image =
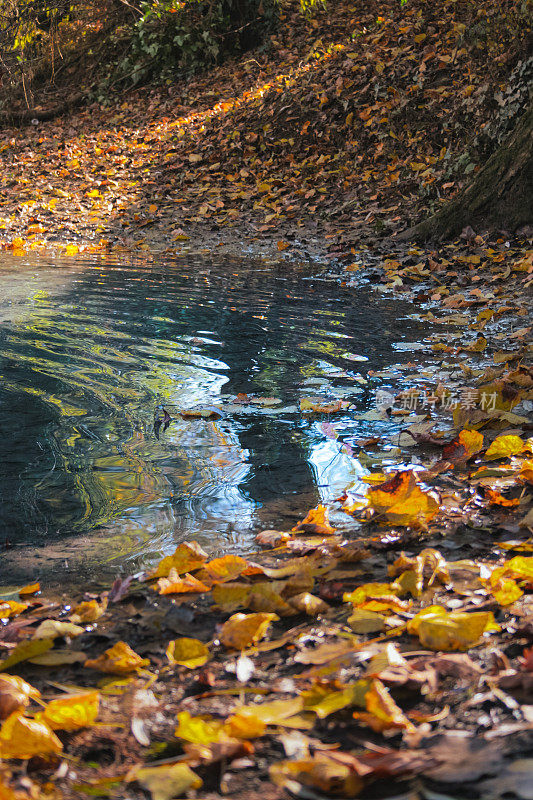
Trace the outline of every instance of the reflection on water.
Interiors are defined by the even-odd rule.
[[[256,529],[288,523],[320,498],[331,499],[365,471],[318,422],[301,417],[294,407],[302,396],[328,393],[349,398],[362,408],[372,403],[371,395],[357,379],[370,367],[375,369],[395,361],[394,342],[417,337],[415,323],[397,319],[399,303],[373,299],[367,290],[343,290],[333,283],[310,278],[303,270],[282,265],[187,255],[183,258],[93,258],[84,262],[3,256],[0,265],[0,538],[15,546],[2,559],[4,571],[22,542],[50,546],[59,540],[73,542],[90,551],[88,532],[95,530],[96,560],[152,555],[184,538],[196,538],[213,552],[251,547]],[[175,414],[177,408],[223,402],[240,392],[281,398],[282,406],[269,409],[234,406],[222,420],[183,419]],[[172,422],[158,440],[153,434],[154,409],[161,403],[171,412]],[[345,441],[362,432],[348,413],[334,420]]]

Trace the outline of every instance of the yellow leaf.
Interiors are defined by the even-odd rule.
[[[37,639],[54,638],[67,636],[70,637],[75,637],[80,635],[85,632],[84,628],[69,622],[60,622],[62,621],[48,619],[43,621],[37,628],[34,633],[32,638]]]
[[[50,638],[44,639],[26,640],[17,645],[3,661],[0,661],[0,673],[14,665],[44,653],[52,647],[54,643],[54,639]]]
[[[238,709],[232,716],[228,718],[228,722],[232,721],[232,725],[237,724],[237,720],[242,721],[247,720],[251,725],[251,721],[259,721],[262,725],[264,730],[265,726],[281,724],[283,720],[291,717],[303,710],[304,703],[303,698],[301,696],[287,700],[277,700],[260,704],[244,706]],[[256,734],[261,736],[263,732]]]
[[[27,660],[29,663],[38,665],[51,667],[60,666],[68,664],[80,663],[84,663],[87,657],[85,652],[81,651],[69,650],[53,649]]]
[[[239,613],[232,615],[222,627],[219,638],[221,643],[228,649],[232,649],[241,650],[257,642],[264,637],[269,627],[271,622],[279,619],[278,614],[261,612],[259,613],[245,614]]]
[[[96,198],[100,197],[100,193],[98,189],[94,189],[86,193],[86,196],[90,198]]]
[[[210,655],[208,647],[202,641],[192,638],[184,637],[170,642],[166,650],[167,657],[170,663],[193,669],[203,665],[208,661]]]
[[[149,665],[149,659],[143,659],[131,649],[129,645],[123,641],[119,641],[96,659],[90,659],[86,661],[84,666],[90,668],[106,673],[113,674],[127,674]]]
[[[35,699],[40,697],[40,692],[21,678],[17,676],[5,675],[0,675],[0,720],[5,718],[15,711],[19,711],[28,705],[31,698]]]
[[[35,718],[44,720],[52,730],[62,730],[71,731],[92,725],[96,720],[99,709],[99,691],[91,691],[84,693],[69,695],[51,701]]]
[[[107,599],[104,600],[101,605],[94,599],[89,601],[85,601],[77,605],[69,618],[72,622],[85,624],[94,622],[100,618],[104,614],[107,607]]]
[[[459,444],[465,448],[465,454],[468,459],[482,450],[484,437],[479,431],[464,429],[459,434],[457,438]]]
[[[29,584],[20,589],[18,593],[21,597],[23,596],[27,596],[35,594],[40,591],[40,582],[34,582],[36,583]]]
[[[192,771],[188,765],[183,763],[170,764],[157,767],[144,767],[136,770],[133,774],[133,778],[140,783],[142,787],[151,793],[152,800],[170,800],[182,796],[191,789],[199,789],[202,785],[202,781],[198,775]]]
[[[387,521],[400,525],[422,527],[438,513],[439,505],[431,494],[422,491],[416,484],[416,474],[411,470],[397,473],[389,480],[375,488],[370,488],[367,493],[367,497],[370,507],[380,515],[386,515]]]
[[[63,745],[54,733],[44,722],[28,719],[15,712],[7,718],[0,729],[0,758],[28,759],[37,756],[43,756],[61,752]]]
[[[364,787],[363,780],[347,765],[334,760],[321,753],[317,753],[313,758],[277,762],[271,766],[269,772],[271,781],[278,786],[284,788],[292,795],[307,795],[301,788],[301,784],[318,790],[327,797],[336,796],[351,798],[357,797]]]
[[[533,484],[533,460],[526,460],[522,462],[518,476],[519,479]],[[0,618],[2,615],[0,612]]]
[[[399,611],[407,611],[410,606],[408,602],[401,600],[394,595],[391,584],[383,583],[371,583],[362,585],[352,592],[343,594],[343,601],[350,602],[356,607],[372,611],[380,612],[388,610]]]
[[[216,720],[209,716],[197,717],[193,717],[186,711],[177,713],[178,726],[175,731],[175,736],[185,741],[195,744],[209,744],[215,742],[225,741],[229,738],[224,729],[224,722],[221,720]]]
[[[248,606],[248,601],[252,588],[250,585],[241,583],[226,583],[224,584],[217,584],[213,587],[212,594],[216,609],[230,613],[241,607],[244,608]]]
[[[486,452],[484,458],[488,460],[504,458],[519,454],[528,449],[527,445],[523,442],[521,438],[515,435],[504,435],[496,438],[489,447]]]
[[[355,712],[354,717],[367,723],[376,732],[398,728],[413,732],[415,727],[395,702],[382,682],[378,679],[374,679],[370,688],[365,697],[366,707],[367,711],[362,713]]]
[[[79,249],[78,245],[70,244],[66,246],[65,251],[65,255],[70,256],[71,256],[75,255],[79,253]]]
[[[301,531],[308,534],[327,535],[334,534],[335,530],[329,523],[329,513],[327,507],[320,505],[315,509],[310,510],[306,517],[295,526],[292,530],[296,532]]]
[[[462,612],[456,611],[448,612],[440,605],[428,607],[419,612],[408,623],[407,628],[408,632],[417,634],[422,645],[434,650],[466,650],[480,643],[483,633],[501,630],[495,622],[492,612]]]
[[[201,567],[208,559],[207,554],[196,541],[184,542],[179,545],[173,554],[162,559],[153,573],[149,574],[149,578],[167,577],[172,568],[176,570],[178,574],[188,573]]]
[[[198,575],[199,579],[206,582],[210,581],[218,583],[232,581],[241,575],[244,570],[248,567],[248,562],[240,556],[228,555],[213,560],[205,564],[203,568]]]
[[[511,605],[523,595],[523,591],[519,588],[515,581],[509,578],[502,577],[491,586],[491,592],[497,602],[503,606]]]
[[[328,684],[317,683],[311,689],[301,692],[304,704],[304,710],[311,710],[321,719],[326,717],[332,713],[352,705],[357,705],[365,708],[365,697],[367,692],[370,687],[370,681],[365,679],[354,682],[356,683],[339,689]]]
[[[9,618],[17,615],[25,611],[28,607],[28,603],[20,603],[17,601],[5,601],[0,603],[0,618]]]
[[[316,616],[324,614],[330,610],[330,606],[320,598],[308,592],[303,592],[291,597],[288,601],[289,605],[299,612],[304,613],[310,616]]]
[[[186,573],[183,578],[180,578],[178,573],[173,567],[169,573],[168,578],[160,578],[157,583],[158,591],[161,595],[180,593],[201,593],[209,591],[209,587],[190,574]]]
[[[386,625],[386,620],[384,616],[378,613],[364,609],[356,608],[347,621],[354,632],[359,634],[383,631]]]
[[[439,551],[433,548],[425,548],[418,556],[411,558],[402,553],[388,569],[389,575],[393,577],[398,575],[407,576],[403,581],[396,581],[394,586],[398,585],[402,593],[409,590],[414,597],[420,597],[424,589],[431,587],[437,580],[442,584],[446,585],[450,579],[446,560]]]
[[[148,212],[151,214],[156,214],[158,208],[156,204],[150,204],[148,208]]]

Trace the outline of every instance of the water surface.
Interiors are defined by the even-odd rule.
[[[131,570],[187,538],[195,538],[213,553],[250,550],[257,529],[288,525],[321,499],[330,500],[365,471],[351,454],[350,441],[364,433],[364,422],[354,420],[354,413],[374,406],[374,390],[365,380],[368,373],[398,361],[398,350],[422,335],[420,325],[407,319],[411,306],[379,297],[368,288],[343,288],[336,282],[314,277],[309,268],[196,254],[172,258],[119,256],[78,259],[0,256],[0,546],[2,550],[0,578],[32,576],[47,569],[113,572],[123,563]],[[355,408],[330,418],[299,414],[299,399],[313,395],[349,399]],[[197,405],[225,406],[227,415],[221,420],[182,419],[177,410]],[[239,393],[279,398],[283,402],[275,407],[236,406],[230,402]],[[154,431],[154,412],[162,403],[173,418],[167,430]]]

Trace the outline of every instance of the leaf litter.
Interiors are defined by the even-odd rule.
[[[375,376],[392,396],[389,406],[366,416],[377,432],[359,445],[371,468],[365,493],[312,509],[289,531],[260,531],[257,555],[212,558],[195,542],[183,542],[142,578],[122,577],[98,596],[45,598],[37,581],[0,604],[0,797],[12,800],[97,796],[115,798],[230,797],[406,797],[423,800],[446,796],[529,798],[533,742],[533,485],[531,328],[527,292],[532,285],[533,261],[525,239],[495,238],[466,231],[461,240],[431,248],[388,243],[386,254],[374,253],[363,273],[385,293],[415,300],[421,310],[417,317],[436,326],[427,343],[435,361],[411,365],[413,389],[395,391],[393,375]],[[278,254],[297,250],[283,228],[320,217],[320,235],[343,269],[342,281],[356,290],[365,255],[357,246],[361,229],[397,228],[399,204],[415,187],[445,194],[458,186],[446,173],[447,152],[461,145],[460,129],[479,122],[484,112],[486,61],[470,47],[464,24],[449,11],[440,21],[431,10],[414,1],[398,20],[398,4],[385,4],[377,20],[371,3],[358,19],[362,34],[346,45],[345,32],[354,12],[342,3],[330,28],[331,48],[316,38],[330,17],[294,21],[285,63],[262,61],[259,79],[265,87],[191,119],[187,102],[204,109],[213,79],[193,78],[184,101],[152,97],[169,115],[156,124],[141,117],[142,92],[120,107],[79,113],[61,147],[52,147],[61,130],[53,121],[25,134],[2,132],[2,155],[11,172],[3,220],[4,246],[20,255],[63,226],[76,242],[63,248],[72,257],[82,248],[148,247],[147,227],[166,236],[179,207],[181,215],[170,251],[187,247],[187,230],[208,221],[221,227],[254,226],[254,235],[273,235]],[[385,125],[412,124],[409,109],[423,106],[450,119],[451,136],[443,151],[414,129],[403,137],[385,134]],[[145,158],[146,142],[161,149],[164,191],[131,182],[130,163]],[[372,450],[387,437],[379,425],[390,417],[402,425],[395,459],[379,462]],[[296,401],[304,414],[353,413],[345,400],[308,396]],[[83,169],[65,174],[63,194],[48,185],[48,173],[75,155]],[[233,405],[275,410],[279,399],[238,395]],[[339,124],[354,132],[348,150],[336,152],[332,140]],[[176,412],[208,421],[225,410],[208,406]],[[126,141],[119,127],[137,113],[140,133]],[[381,87],[386,63],[389,85],[413,87],[404,97]],[[316,125],[301,117],[302,107],[329,132],[317,146]],[[300,128],[298,143],[288,141],[280,119]],[[508,45],[494,38],[494,64]],[[490,19],[496,4],[481,2],[478,9]],[[349,195],[355,170],[362,199]],[[165,408],[157,431],[173,421]],[[270,117],[265,127],[256,126],[257,113]],[[230,71],[223,66],[217,76],[222,86]],[[99,190],[87,185],[90,168]],[[76,203],[76,225],[67,212]],[[217,162],[223,144],[227,164]],[[180,170],[179,187],[169,176]],[[240,88],[251,81],[245,70]]]

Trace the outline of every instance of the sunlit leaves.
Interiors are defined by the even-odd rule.
[[[374,679],[365,695],[366,712],[355,712],[354,717],[359,720],[365,722],[375,731],[380,732],[397,728],[409,731],[414,731],[414,726],[395,702],[387,689],[380,680]]]
[[[181,578],[176,569],[171,567],[168,578],[160,578],[157,583],[158,590],[161,595],[172,594],[195,593],[201,593],[209,591],[209,587],[192,575],[186,574]]]
[[[245,614],[241,613],[235,614],[222,626],[219,636],[220,642],[228,649],[242,650],[257,642],[265,636],[272,621],[279,619],[276,613],[261,613]]]
[[[76,606],[70,617],[71,622],[85,624],[92,623],[99,619],[105,612],[107,605],[107,600],[103,601],[100,605],[97,600],[84,601]]]
[[[195,542],[184,542],[179,545],[171,556],[167,556],[160,561],[155,571],[148,576],[151,578],[167,577],[173,568],[179,574],[187,573],[199,568],[209,559],[204,550]]]
[[[334,760],[324,753],[318,753],[313,757],[297,760],[281,761],[272,765],[270,769],[270,778],[272,782],[294,794],[304,796],[306,787],[317,790],[324,796],[338,796],[352,798],[356,797],[361,791],[364,785],[362,779],[347,765]]]
[[[114,674],[127,674],[136,671],[149,665],[149,659],[144,659],[134,652],[128,644],[120,640],[96,659],[88,659],[85,663],[85,667],[91,668],[105,673]]]
[[[409,621],[407,627],[408,632],[417,634],[423,646],[433,650],[466,650],[479,644],[484,633],[496,631],[500,629],[495,622],[492,612],[465,612],[455,611],[449,612],[441,606],[435,605],[426,608],[416,614],[414,618]]]
[[[296,532],[301,532],[309,534],[328,535],[335,533],[335,529],[329,524],[329,513],[327,507],[323,505],[320,505],[315,509],[310,510],[306,517],[295,526],[292,530]]]
[[[522,453],[529,448],[518,435],[504,435],[496,438],[489,447],[486,452],[484,457],[488,460],[505,458]]]
[[[0,602],[0,619],[4,618],[4,619],[16,616],[20,614],[28,608],[28,604],[15,601],[8,601]]]
[[[98,716],[100,695],[96,690],[84,693],[68,695],[51,701],[39,715],[38,719],[44,720],[52,730],[72,731],[92,725]]]
[[[61,752],[63,745],[56,735],[45,722],[34,720],[21,716],[19,712],[13,712],[3,723],[0,729],[0,758],[7,758],[26,759],[35,756],[45,756]]]
[[[326,717],[335,712],[347,707],[354,705],[365,707],[365,697],[370,685],[369,680],[360,680],[351,685],[345,686],[341,688],[327,684],[316,683],[311,689],[303,691],[301,694],[304,704],[304,710],[308,710],[312,711],[321,719]]]
[[[397,525],[407,525],[417,527],[424,527],[439,512],[439,505],[434,496],[428,492],[422,491],[417,484],[416,475],[411,471],[397,473],[390,479],[384,483],[368,490],[367,497],[371,509],[375,511],[377,515],[385,517],[387,521]]]
[[[171,641],[166,650],[166,654],[170,664],[184,666],[190,669],[194,669],[205,664],[209,658],[209,649],[204,643],[196,639],[185,637]]]

